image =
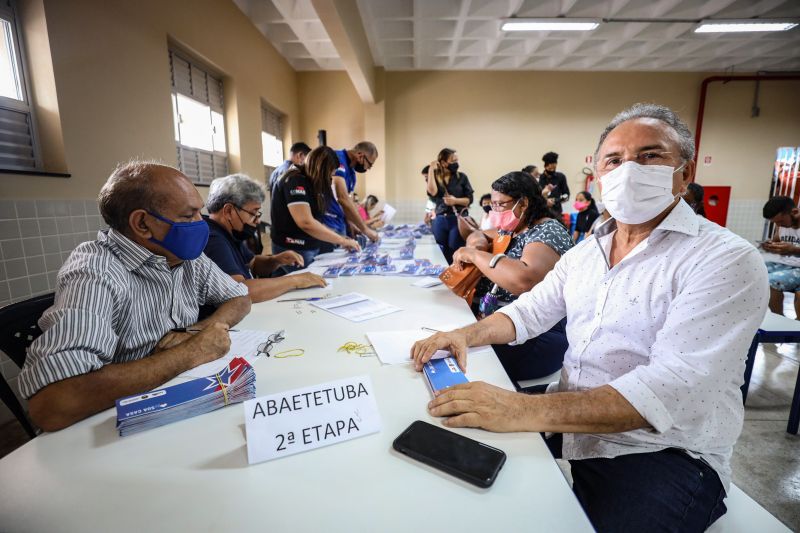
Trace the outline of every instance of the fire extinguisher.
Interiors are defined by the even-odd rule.
[[[596,179],[593,174],[593,170],[589,167],[584,167],[582,172],[585,176],[585,185],[584,190],[588,191],[590,194],[595,195],[593,190]]]

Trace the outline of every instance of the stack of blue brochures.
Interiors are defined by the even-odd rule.
[[[454,357],[447,357],[439,359],[432,359],[425,364],[423,369],[426,380],[431,390],[434,394],[446,388],[469,381],[458,365]]]
[[[256,389],[255,371],[244,358],[234,358],[227,367],[216,374],[141,394],[121,398],[116,401],[117,427],[121,437],[206,413],[233,403],[238,403],[255,397]]]

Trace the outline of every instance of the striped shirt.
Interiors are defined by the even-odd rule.
[[[246,286],[235,282],[204,255],[170,269],[165,257],[153,253],[112,229],[99,232],[97,241],[80,244],[71,254],[59,272],[54,305],[45,312],[38,323],[44,333],[31,344],[25,364],[19,376],[19,385],[22,396],[28,398],[49,384],[99,369],[108,364],[135,361],[150,354],[160,339],[173,328],[189,326],[197,322],[200,305],[217,304],[248,294]]]

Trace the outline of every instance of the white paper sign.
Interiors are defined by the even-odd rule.
[[[381,431],[380,418],[374,396],[374,390],[369,376],[364,375],[283,392],[246,401],[244,405],[248,458],[248,463],[253,464],[342,442]]]

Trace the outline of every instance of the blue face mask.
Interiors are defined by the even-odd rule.
[[[203,220],[191,222],[175,222],[154,213],[147,211],[150,215],[172,226],[162,241],[151,237],[150,241],[160,245],[182,260],[191,260],[195,259],[201,255],[205,247],[209,237],[209,229],[207,223]]]

